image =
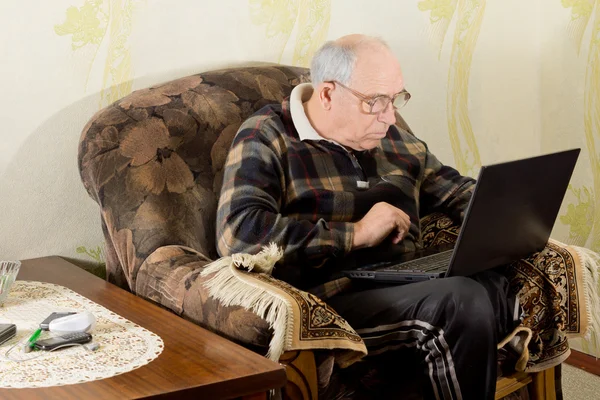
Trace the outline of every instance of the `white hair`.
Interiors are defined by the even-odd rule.
[[[376,44],[381,45],[388,49],[390,49],[386,42],[379,38],[366,36],[357,42],[350,44],[343,44],[333,41],[329,41],[323,44],[315,53],[312,59],[310,71],[312,83],[314,87],[323,82],[330,81],[338,81],[346,86],[350,83],[357,57],[357,50],[362,46]]]

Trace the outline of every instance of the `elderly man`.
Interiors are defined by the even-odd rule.
[[[284,248],[284,257],[274,275],[306,291],[339,277],[337,265],[356,250],[392,244],[406,252],[420,248],[419,217],[439,210],[461,221],[476,181],[443,164],[428,150],[426,143],[396,125],[396,111],[409,100],[400,66],[388,46],[379,39],[358,35],[350,35],[325,44],[314,56],[311,67],[312,84],[300,84],[282,104],[266,106],[243,123],[234,140],[227,160],[217,219],[218,250],[222,256],[238,252],[256,253],[264,245],[274,241]],[[441,399],[493,399],[496,379],[496,343],[514,327],[513,315],[514,299],[509,299],[507,279],[497,273],[489,271],[473,278],[455,277],[398,286],[361,286],[335,295],[326,301],[363,336],[371,356],[401,349],[415,352],[423,361],[430,383],[429,396]]]

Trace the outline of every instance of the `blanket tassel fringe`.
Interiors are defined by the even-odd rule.
[[[600,344],[600,301],[598,288],[600,276],[600,255],[594,251],[581,247],[575,246],[571,246],[577,254],[583,267],[585,280],[584,289],[586,306],[588,313],[588,328],[583,337],[593,345],[593,350],[596,357],[600,357],[600,350],[598,345]]]
[[[292,321],[288,321],[292,313],[289,304],[275,292],[268,289],[264,286],[260,286],[243,271],[252,271],[271,275],[275,263],[282,257],[283,251],[272,243],[255,255],[245,254],[234,254],[229,257],[224,257],[206,266],[201,275],[205,276],[215,273],[205,284],[212,298],[218,299],[224,306],[237,305],[250,310],[268,322],[273,330],[273,334],[266,357],[277,362],[284,351],[286,343],[291,343],[291,338],[286,337],[293,331],[286,329]]]

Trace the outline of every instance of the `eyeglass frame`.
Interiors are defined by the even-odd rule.
[[[353,89],[347,86],[336,80],[326,81],[326,83],[331,83],[339,85],[349,91],[359,99],[365,103],[369,106],[369,110],[368,114],[375,115],[385,111],[391,102],[393,108],[396,110],[405,106],[412,97],[410,93],[404,89],[400,92],[391,97],[384,94],[379,94],[375,96],[368,96]],[[377,112],[373,112],[372,110],[376,100],[383,97],[389,101],[386,105],[381,111]],[[407,97],[403,105],[399,107],[394,106],[394,100],[403,93]]]

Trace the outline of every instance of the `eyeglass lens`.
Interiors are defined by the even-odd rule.
[[[376,98],[372,104],[371,113],[378,113],[384,110],[389,106],[390,98],[383,96]],[[408,100],[410,95],[407,93],[401,93],[395,98],[393,102],[393,106],[398,109],[402,107],[406,104]]]

